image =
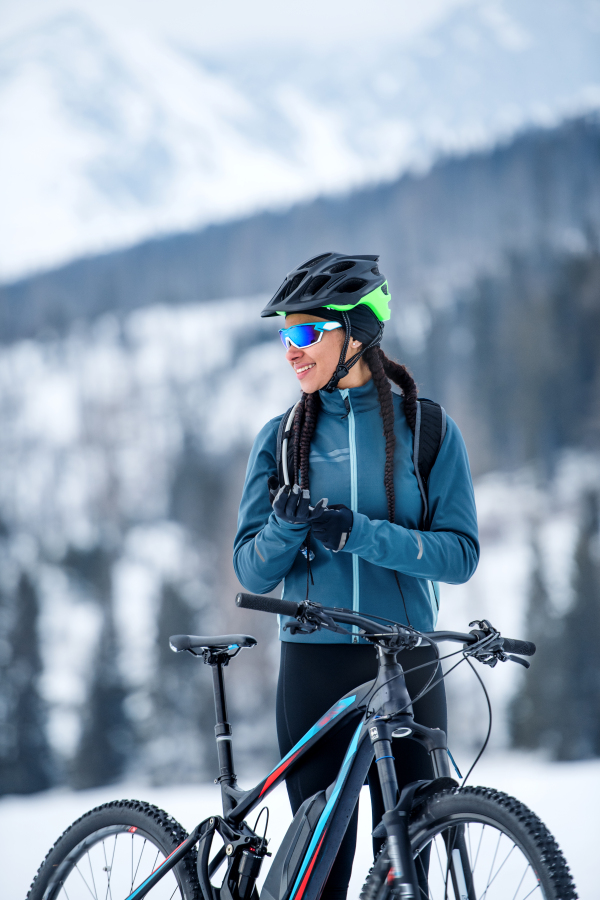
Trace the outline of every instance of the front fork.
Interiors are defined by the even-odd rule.
[[[417,875],[411,851],[408,829],[409,810],[398,809],[398,785],[391,745],[391,733],[394,727],[386,722],[380,722],[369,727],[370,738],[373,745],[385,810],[382,821],[386,831],[388,853],[394,885],[395,895],[403,900],[415,900],[418,896],[418,884]]]
[[[374,720],[369,730],[380,780],[385,810],[382,820],[387,838],[388,852],[396,896],[405,900],[416,900],[421,892],[410,844],[408,825],[414,797],[417,790],[428,782],[415,782],[405,787],[399,797],[398,787],[391,742],[391,736],[409,738],[424,744],[432,760],[434,779],[448,778],[450,774],[445,733],[439,729],[430,729],[415,723],[412,717],[406,716],[401,723]],[[471,874],[463,827],[457,826],[448,831],[445,837],[448,857],[448,875],[451,880],[455,897],[459,900],[474,900],[475,894]]]

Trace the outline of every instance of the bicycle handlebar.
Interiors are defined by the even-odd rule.
[[[248,609],[282,615],[296,617],[298,613],[300,604],[292,601],[254,594],[241,592],[236,595],[235,602],[238,607]]]
[[[503,650],[508,653],[513,653],[525,656],[533,656],[536,652],[536,645],[532,642],[524,641],[513,639],[503,638]]]
[[[242,592],[237,594],[235,601],[238,607],[296,618],[305,610],[305,604],[283,599]],[[350,610],[316,606],[313,610],[316,614],[319,609],[331,619],[347,624],[354,624],[363,629],[366,634],[392,634],[397,630],[389,625],[373,621]],[[423,632],[421,637],[434,642],[451,641],[471,646],[481,640],[483,633],[464,633],[448,631],[438,631],[436,632]],[[535,643],[502,637],[502,650],[507,653],[519,654],[525,656],[533,656],[536,651]],[[420,634],[411,629],[413,634]]]

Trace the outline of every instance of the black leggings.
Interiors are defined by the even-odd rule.
[[[356,687],[375,678],[377,673],[376,649],[368,645],[332,644],[307,644],[282,642],[280,670],[277,693],[277,728],[280,751],[282,758],[323,714],[341,697]],[[336,779],[355,726],[351,723],[320,742],[290,774],[286,783],[291,806],[294,814],[306,798],[329,786]],[[351,820],[320,900],[345,900],[351,873],[356,843],[358,812],[357,808]],[[434,777],[428,752],[414,741],[405,739],[392,742],[399,788],[415,780]],[[415,719],[422,725],[448,730],[444,684],[440,683],[414,704]],[[374,827],[380,822],[384,809],[376,766],[372,764],[368,775]],[[399,653],[399,661],[406,670],[435,659],[436,653],[431,646]],[[428,666],[412,674],[407,671],[406,682],[410,695],[415,696],[433,674],[434,666]],[[374,852],[378,851],[381,842],[374,841]]]

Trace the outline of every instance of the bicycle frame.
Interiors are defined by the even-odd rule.
[[[227,721],[223,668],[230,660],[223,653],[204,658],[213,668],[216,720],[215,731],[219,758],[223,816],[214,816],[199,824],[190,835],[127,900],[140,900],[182,857],[199,839],[198,874],[205,900],[215,900],[210,878],[228,856],[229,864],[220,894],[222,900],[258,900],[254,882],[267,846],[243,821],[313,748],[333,730],[353,722],[356,726],[337,777],[325,792],[325,804],[315,823],[292,884],[276,895],[265,893],[265,900],[318,900],[340,846],[375,754],[385,807],[384,822],[396,880],[408,888],[400,894],[410,897],[409,885],[414,886],[413,896],[419,895],[408,839],[408,830],[402,807],[404,797],[412,798],[419,783],[407,786],[399,797],[391,745],[391,736],[417,740],[426,748],[432,759],[434,779],[449,777],[446,734],[439,729],[429,729],[415,722],[402,668],[396,658],[396,652],[377,645],[378,676],[340,698],[312,727],[266,777],[253,789],[244,792],[237,787],[233,761],[231,727]],[[247,864],[250,872],[241,891],[232,886],[231,871],[241,886],[244,875],[241,859],[245,848],[249,857],[253,843],[258,849]],[[210,848],[216,830],[227,843],[209,864]]]

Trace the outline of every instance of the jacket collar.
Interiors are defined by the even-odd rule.
[[[379,407],[379,401],[377,391],[372,378],[367,383],[359,387],[343,390],[337,389],[331,393],[320,391],[321,407],[326,414],[343,417],[347,415],[347,410],[344,401],[344,396],[348,394],[354,414],[358,414]]]

